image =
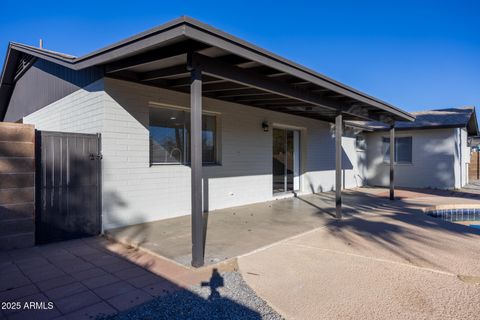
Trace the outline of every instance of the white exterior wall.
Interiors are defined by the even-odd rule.
[[[459,135],[459,152],[460,150],[459,159],[459,167],[460,165],[459,172],[460,170],[459,179],[459,184],[455,187],[459,188],[465,186],[468,182],[468,168],[467,166],[470,162],[470,149],[468,146],[468,134],[466,128],[458,128],[457,131]]]
[[[189,95],[107,78],[90,86],[100,90],[81,90],[38,111],[24,119],[25,123],[33,123],[41,130],[52,130],[69,132],[102,133],[103,221],[105,229],[126,225],[190,214],[190,167],[182,165],[149,165],[149,109],[152,102],[189,108]],[[217,138],[219,142],[221,165],[204,166],[204,206],[210,210],[264,201],[272,200],[272,129],[265,133],[260,126],[265,119],[272,126],[287,126],[301,131],[301,162],[300,193],[307,193],[333,190],[335,181],[335,166],[333,129],[329,123],[211,99],[204,98],[204,109],[218,113]],[[349,188],[363,185],[365,180],[366,153],[355,149],[355,137],[343,137],[344,187]]]
[[[396,137],[407,136],[412,136],[412,164],[399,164],[395,165],[395,186],[401,187],[424,188],[432,188],[449,189],[458,188],[460,184],[460,173],[459,157],[456,151],[459,150],[457,142],[458,138],[457,129],[427,129],[429,130],[396,131]],[[367,147],[368,171],[366,176],[369,185],[376,186],[389,186],[389,164],[383,162],[382,145],[382,137],[388,137],[389,132],[375,132],[367,134]]]
[[[104,83],[101,79],[33,113],[23,118],[23,123],[30,124],[34,124],[37,130],[58,131],[84,133],[97,133],[102,131],[104,114],[103,102],[105,98]]]

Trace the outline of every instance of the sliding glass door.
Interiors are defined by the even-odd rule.
[[[299,175],[299,131],[277,128],[273,128],[273,161],[272,165],[273,185],[273,193],[280,193],[291,192],[299,189],[298,177]]]

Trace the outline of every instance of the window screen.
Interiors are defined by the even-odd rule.
[[[395,153],[394,151],[395,159],[395,163],[404,164],[408,164],[412,163],[412,137],[396,137],[395,140]],[[382,148],[383,158],[385,162],[390,162],[390,139],[385,137],[382,140]]]

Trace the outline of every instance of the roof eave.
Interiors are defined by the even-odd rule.
[[[181,17],[164,24],[78,58],[72,58],[37,48],[16,43],[10,43],[9,50],[22,52],[75,70],[83,69],[95,65],[108,63],[148,48],[154,45],[180,37],[186,37],[201,42],[207,43],[238,55],[246,57],[277,69],[282,70],[310,82],[372,106],[391,114],[395,120],[414,121],[415,117],[409,113],[327,77],[321,74],[236,37],[199,21],[188,17]],[[10,60],[6,60],[5,64],[10,64]],[[4,77],[2,72],[2,82]]]

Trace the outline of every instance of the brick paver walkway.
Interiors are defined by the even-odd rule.
[[[192,270],[163,259],[99,238],[88,238],[5,252],[0,252],[0,301],[3,305],[0,315],[0,319],[93,319],[100,315],[110,315],[130,308],[148,301],[156,297],[209,279],[210,269]],[[48,309],[48,303],[53,301],[53,308],[48,310],[29,310],[24,303],[43,302]],[[6,304],[6,301],[20,303],[20,309],[13,309],[17,304]]]

